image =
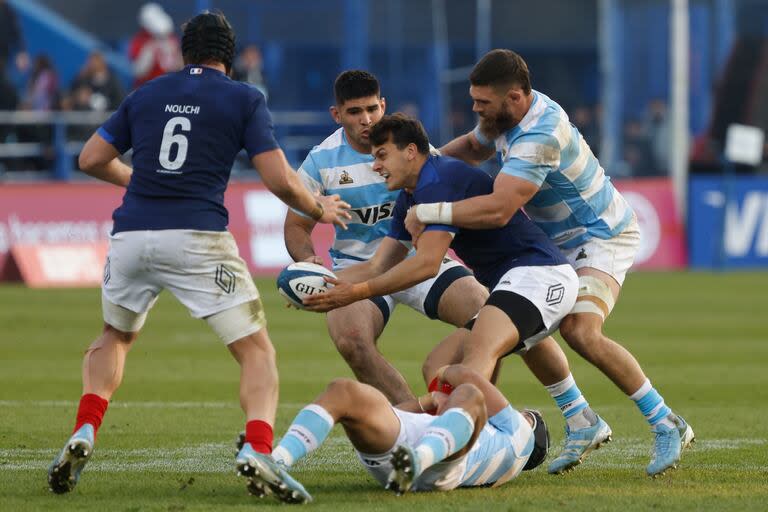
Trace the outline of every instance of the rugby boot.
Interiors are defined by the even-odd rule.
[[[692,444],[695,440],[695,436],[693,430],[682,417],[673,414],[669,417],[676,427],[671,427],[662,424],[658,424],[651,430],[655,435],[654,449],[650,463],[647,467],[647,474],[653,478],[663,475],[667,470],[676,468],[684,449]]]
[[[236,458],[237,473],[249,479],[247,486],[250,493],[257,496],[273,495],[279,500],[286,503],[307,503],[312,501],[312,497],[301,484],[290,476],[283,466],[272,459],[271,455],[255,452],[249,443],[245,442]]]
[[[612,431],[608,424],[601,418],[597,415],[597,421],[593,426],[571,431],[567,425],[565,431],[566,435],[564,448],[558,456],[548,467],[548,473],[553,474],[560,474],[571,470],[582,462],[590,452],[611,441]]]
[[[73,490],[79,479],[80,475],[92,453],[94,444],[94,427],[90,424],[86,423],[72,435],[60,453],[51,464],[48,471],[48,481],[50,490],[55,493],[62,494]]]
[[[399,445],[392,454],[390,461],[393,467],[389,477],[385,488],[394,492],[399,496],[410,490],[414,481],[421,473],[417,456],[413,449],[405,445]]]

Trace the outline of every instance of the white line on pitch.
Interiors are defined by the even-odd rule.
[[[89,471],[112,472],[172,471],[182,473],[225,473],[234,471],[234,443],[207,443],[175,448],[97,449],[89,466]],[[299,473],[305,471],[329,471],[349,473],[364,472],[351,445],[345,437],[336,436],[328,439],[320,449],[299,463],[295,469]],[[592,455],[587,464],[591,467],[607,469],[627,469],[644,466],[651,443],[649,439],[621,439]],[[57,452],[57,448],[17,448],[13,449],[0,449],[0,472],[7,471],[44,470]],[[689,457],[691,453],[746,449],[768,444],[766,439],[737,438],[733,439],[709,439],[698,442],[692,452],[685,452]],[[714,470],[735,470],[760,471],[765,468],[759,464],[745,463],[691,463],[692,467]]]

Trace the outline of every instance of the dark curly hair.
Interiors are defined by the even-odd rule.
[[[221,62],[225,67],[228,74],[231,70],[235,51],[235,33],[225,16],[220,12],[206,11],[197,15],[183,25],[183,32],[181,44],[185,64],[204,64],[210,62]]]
[[[393,143],[399,150],[403,150],[407,146],[412,143],[417,147],[418,152],[424,155],[428,155],[430,150],[428,137],[422,124],[417,120],[403,113],[397,112],[393,114],[383,116],[380,121],[375,124],[370,132],[369,139],[373,146],[380,146],[386,143],[391,139]]]
[[[338,75],[334,84],[334,92],[337,105],[342,105],[349,100],[361,98],[366,98],[370,96],[379,96],[380,92],[380,87],[379,82],[375,76],[367,71],[359,70],[347,70]]]

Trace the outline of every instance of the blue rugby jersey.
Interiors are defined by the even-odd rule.
[[[509,405],[488,419],[476,442],[467,455],[467,462],[465,471],[460,480],[459,487],[468,487],[489,485],[498,486],[518,476],[527,462],[534,448],[535,440],[532,428],[522,414]]]
[[[633,211],[625,199],[615,188],[576,127],[571,124],[567,115],[557,103],[540,92],[532,91],[534,99],[529,110],[519,124],[496,139],[495,144],[502,173],[526,179],[541,187],[524,208],[527,213],[560,248],[569,249],[582,245],[592,238],[609,239],[623,231],[632,219]]]
[[[141,230],[186,229],[209,231],[225,231],[228,223],[228,214],[224,204],[224,194],[235,157],[242,148],[246,149],[249,157],[279,147],[273,135],[272,120],[262,93],[250,85],[230,80],[223,72],[206,67],[190,65],[179,71],[162,76],[147,83],[129,95],[110,118],[98,129],[98,133],[121,153],[133,148],[132,162],[133,173],[121,206],[113,214],[115,232]]]
[[[543,231],[532,222],[523,211],[518,211],[503,228],[472,230],[447,225],[429,224],[425,230],[442,230],[455,233],[451,246],[456,253],[473,271],[477,280],[491,289],[510,268],[521,266],[550,266],[567,264],[567,260]],[[418,182],[412,194],[403,190],[398,197],[389,237],[408,242],[411,238],[404,225],[407,210],[415,204],[458,201],[471,197],[490,194],[493,190],[493,179],[484,172],[454,158],[430,156],[420,171]]]
[[[335,239],[330,251],[335,267],[345,260],[364,261],[372,257],[382,240],[388,233],[398,192],[388,190],[384,179],[372,169],[373,159],[372,155],[359,153],[348,143],[343,128],[339,128],[319,145],[312,149],[298,170],[300,178],[311,191],[326,195],[339,194],[342,199],[351,205],[350,213],[352,217],[348,224],[348,230],[335,227]]]

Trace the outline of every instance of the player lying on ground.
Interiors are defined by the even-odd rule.
[[[393,407],[382,393],[370,386],[348,379],[335,379],[318,398],[299,412],[271,456],[245,449],[240,451],[239,469],[250,478],[250,492],[261,496],[269,494],[284,502],[303,503],[313,499],[302,485],[289,475],[288,470],[298,461],[319,447],[327,438],[334,424],[341,423],[362,464],[379,484],[399,494],[409,491],[448,491],[458,487],[499,486],[518,476],[521,471],[534,469],[546,458],[549,442],[547,428],[539,412],[530,410],[517,412],[489,381],[466,367],[454,365],[441,368],[438,375],[441,387],[446,383],[454,389],[450,395],[434,392]]]
[[[382,243],[386,245],[397,191],[388,190],[384,179],[372,170],[373,161],[369,137],[370,130],[384,115],[386,103],[380,92],[380,86],[376,77],[366,71],[349,70],[340,73],[334,84],[335,103],[330,109],[333,120],[342,126],[310,152],[298,170],[298,175],[309,190],[321,195],[338,195],[350,205],[351,218],[346,229],[337,228],[330,251],[334,272],[370,258]],[[326,317],[328,332],[335,346],[359,380],[380,389],[394,404],[414,397],[402,375],[379,352],[377,342],[396,306],[402,304],[431,319],[437,319],[455,326],[462,326],[475,315],[487,298],[488,291],[475,280],[468,269],[456,261],[446,258],[442,263],[437,275],[410,288],[391,295],[372,297],[329,312]],[[311,235],[317,221],[294,211],[288,211],[284,227],[286,248],[294,260],[323,264],[322,258],[316,255]]]
[[[332,196],[316,198],[299,182],[274,138],[271,117],[263,95],[257,89],[228,79],[235,48],[235,34],[223,14],[204,12],[184,26],[182,45],[186,68],[150,81],[129,95],[105,124],[88,140],[78,160],[84,172],[127,189],[121,206],[116,210],[102,289],[103,333],[86,350],[82,369],[83,389],[73,434],[49,468],[48,481],[52,492],[61,493],[72,491],[90,455],[110,399],[121,383],[126,358],[161,290],[166,289],[188,308],[193,317],[205,319],[240,365],[240,403],[246,417],[246,436],[253,448],[270,454],[278,395],[277,368],[260,296],[228,230],[224,195],[235,156],[244,147],[267,188],[283,201],[321,222],[345,223],[344,203]],[[131,147],[133,169],[117,158]]]
[[[527,65],[521,56],[510,50],[498,49],[487,53],[471,71],[469,92],[480,121],[474,131],[456,138],[442,148],[442,154],[475,163],[497,156],[502,165],[491,192],[464,200],[419,204],[406,218],[406,226],[416,242],[425,224],[436,223],[475,229],[494,228],[505,224],[524,206],[527,213],[561,249],[579,275],[579,292],[575,307],[559,326],[561,334],[570,347],[599,369],[636,404],[655,434],[654,452],[646,473],[655,477],[678,464],[683,449],[693,441],[694,433],[684,419],[672,412],[631,353],[603,333],[603,325],[618,298],[625,277],[639,248],[640,234],[637,218],[628,202],[615,188],[586,142],[560,105],[539,91],[533,90]],[[549,467],[551,474],[566,471],[580,460],[580,454],[611,433],[605,422],[598,421],[577,431],[569,424],[564,451]]]
[[[402,225],[408,208],[418,203],[460,199],[490,193],[494,183],[487,174],[458,160],[429,155],[426,133],[420,123],[401,114],[383,117],[372,130],[371,139],[375,157],[374,170],[384,176],[390,189],[404,189],[398,198],[388,244],[383,244],[370,261],[349,267],[339,274],[346,281],[334,281],[334,287],[326,293],[308,297],[304,301],[310,310],[326,311],[372,295],[391,293],[433,275],[450,245],[472,270],[477,279],[491,290],[490,297],[481,310],[465,342],[460,335],[442,343],[429,359],[449,361],[459,360],[486,378],[490,377],[499,359],[510,353],[537,352],[541,340],[549,341],[560,320],[572,309],[577,293],[578,279],[573,269],[546,235],[520,211],[502,228],[482,230],[461,229],[444,225],[430,225],[420,239],[415,256],[406,259],[403,245],[410,243],[410,235]],[[552,384],[548,389],[575,430],[594,424],[601,428],[608,428],[592,410],[574,382],[562,351],[557,351],[562,363],[548,366]],[[600,440],[579,453],[577,461],[609,438],[610,430]]]

